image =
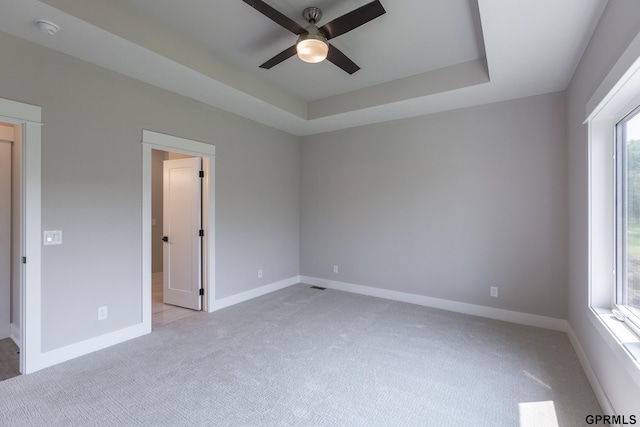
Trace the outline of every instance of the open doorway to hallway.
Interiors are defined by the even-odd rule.
[[[19,336],[18,338],[21,273],[20,238],[21,234],[20,213],[20,203],[21,181],[20,176],[21,164],[21,146],[19,126],[13,124],[0,122],[0,381],[20,375]]]
[[[201,269],[202,285],[200,293],[204,294],[200,300],[202,311],[212,311],[216,294],[215,255],[215,163],[216,149],[215,145],[156,132],[149,130],[142,130],[142,188],[143,192],[142,203],[142,262],[143,266],[142,277],[142,325],[143,333],[151,333],[153,324],[152,293],[153,272],[159,272],[157,260],[155,270],[152,266],[152,246],[154,242],[153,234],[155,230],[155,244],[159,245],[165,235],[158,233],[161,229],[158,219],[152,212],[153,186],[153,152],[158,151],[184,154],[201,158],[202,173],[201,188],[202,197],[201,208],[202,229],[198,233],[201,237],[202,248]],[[156,154],[156,161],[164,156]],[[156,225],[152,225],[154,217]]]
[[[196,175],[201,169],[201,159],[195,156],[154,149],[152,149],[152,234],[152,327],[154,327],[197,314],[202,306],[200,295],[196,295],[202,286],[202,253],[200,239],[194,235],[192,239],[184,236],[181,238],[175,235],[181,232],[189,235],[189,231],[175,230],[177,224],[183,229],[186,222],[197,222],[197,228],[201,228],[202,206],[201,208],[202,191],[197,179],[189,179],[185,182],[186,174],[192,174],[191,170],[181,166],[180,159],[190,159],[198,164],[193,174]],[[196,197],[185,197],[185,186],[196,185]],[[177,214],[183,215],[186,208],[187,216],[191,211],[198,215],[196,219],[175,218]],[[188,244],[194,246],[193,250],[187,249],[181,253],[174,250],[184,244],[188,238]],[[179,179],[178,197],[175,197],[176,187],[170,188]],[[195,206],[172,206],[176,204]],[[194,285],[198,288],[192,293]],[[189,293],[194,294],[190,298]]]

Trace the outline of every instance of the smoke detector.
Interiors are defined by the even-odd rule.
[[[42,19],[35,19],[34,21],[38,26],[40,30],[50,35],[55,35],[60,29],[60,27],[56,24],[50,21]]]

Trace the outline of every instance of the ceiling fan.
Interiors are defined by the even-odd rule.
[[[325,58],[349,74],[354,73],[361,68],[334,46],[330,45],[327,41],[350,31],[386,13],[381,3],[376,0],[337,18],[319,28],[316,25],[322,17],[322,11],[316,7],[305,8],[302,15],[309,25],[305,28],[267,4],[260,0],[242,0],[275,22],[298,36],[296,44],[286,49],[261,65],[260,68],[268,69],[297,54],[300,59],[306,62],[315,63],[323,61]]]

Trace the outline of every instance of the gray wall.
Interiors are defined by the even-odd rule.
[[[637,414],[640,400],[640,385],[634,382],[616,358],[589,318],[588,297],[588,163],[587,127],[584,123],[586,111],[586,104],[607,74],[631,41],[640,32],[640,2],[628,0],[609,1],[568,89],[568,151],[569,243],[568,320],[579,339],[597,377],[615,410],[620,414]]]
[[[558,318],[566,318],[566,206],[565,103],[564,92],[546,95],[307,137],[303,139],[301,158],[301,271],[303,275]],[[489,297],[489,286],[499,287],[499,298]],[[332,266],[338,264],[340,273],[334,275]]]
[[[299,151],[296,137],[156,88],[10,36],[0,33],[0,55],[3,59],[0,75],[0,97],[42,106],[44,125],[42,129],[42,226],[44,230],[59,229],[63,231],[63,245],[42,247],[42,349],[47,351],[141,323],[141,248],[142,162],[141,131],[145,129],[216,144],[216,297],[224,297],[297,275],[299,271]],[[109,305],[109,320],[97,322],[97,306]],[[258,280],[256,270],[264,269],[264,277]]]

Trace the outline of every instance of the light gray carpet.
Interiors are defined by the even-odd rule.
[[[463,426],[519,426],[522,403],[551,401],[560,426],[583,426],[586,415],[602,413],[565,334],[332,290],[315,290],[306,285],[298,285],[210,314],[203,313],[162,326],[149,335],[25,376],[16,377],[0,383],[0,425],[111,425],[348,426],[370,425]],[[531,418],[522,425],[531,425]]]

